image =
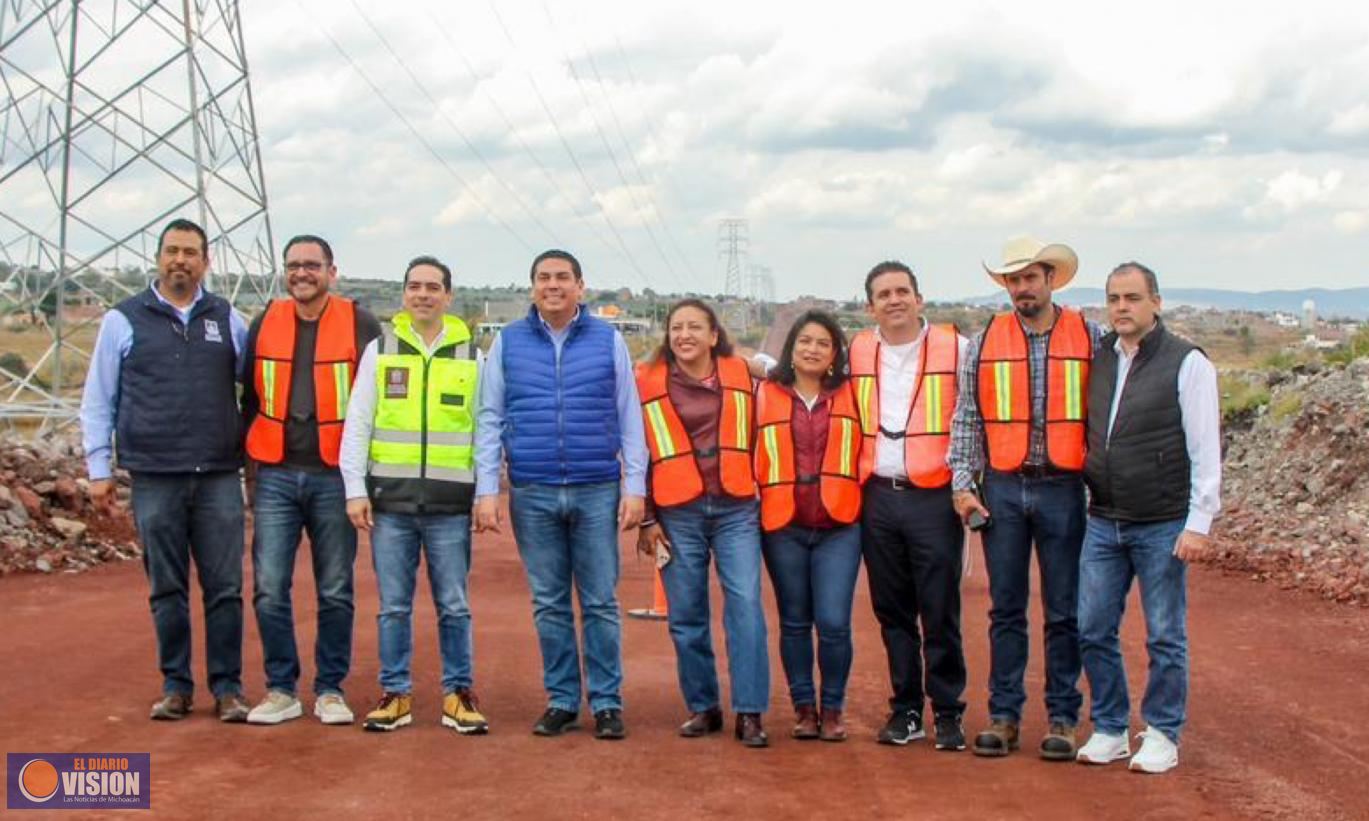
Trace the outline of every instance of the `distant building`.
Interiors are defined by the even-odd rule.
[[[1313,330],[1316,326],[1316,306],[1315,301],[1311,299],[1306,299],[1302,305],[1302,327],[1307,330]]]

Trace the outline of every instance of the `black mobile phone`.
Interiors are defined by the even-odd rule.
[[[971,531],[980,531],[988,527],[991,520],[977,509],[969,514],[967,525]]]

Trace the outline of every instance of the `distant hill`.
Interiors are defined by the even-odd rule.
[[[1178,288],[1163,290],[1162,295],[1168,305],[1189,305],[1194,307],[1269,312],[1280,311],[1297,315],[1301,313],[1303,303],[1310,299],[1315,303],[1317,315],[1322,318],[1345,317],[1361,320],[1369,319],[1369,287],[1346,289],[1332,289],[1318,288],[1253,292],[1194,288]],[[1102,288],[1071,287],[1061,293],[1061,301],[1066,304],[1103,306],[1106,294]],[[967,303],[975,305],[995,305],[1007,303],[1006,294],[1001,293],[967,299]]]

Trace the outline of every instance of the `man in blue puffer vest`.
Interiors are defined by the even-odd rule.
[[[532,306],[526,318],[508,324],[491,346],[481,384],[476,439],[476,532],[500,531],[498,499],[501,462],[507,455],[512,525],[530,585],[549,705],[532,732],[552,737],[576,726],[582,694],[581,669],[571,601],[572,582],[580,602],[588,696],[598,739],[619,739],[626,735],[622,717],[621,625],[615,590],[620,571],[617,531],[636,528],[642,516],[648,455],[630,354],[620,334],[579,305],[585,288],[579,261],[566,251],[548,250],[532,261]]]

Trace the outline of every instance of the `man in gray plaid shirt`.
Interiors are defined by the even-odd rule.
[[[1045,616],[1047,733],[1040,744],[1040,756],[1049,760],[1073,760],[1077,748],[1075,733],[1083,697],[1078,688],[1081,666],[1076,617],[1080,554],[1085,527],[1085,493],[1082,479],[1089,366],[1102,331],[1078,311],[1053,305],[1052,292],[1066,286],[1078,269],[1077,255],[1067,246],[1021,237],[1007,241],[1001,266],[984,268],[1009,293],[1015,310],[996,315],[982,334],[972,340],[959,372],[960,389],[948,455],[956,512],[968,523],[975,512],[989,521],[982,532],[991,598],[990,726],[975,738],[973,749],[978,756],[1004,756],[1019,747],[1019,730],[1025,699],[1024,677],[1028,655],[1027,612],[1032,544],[1036,544]]]

